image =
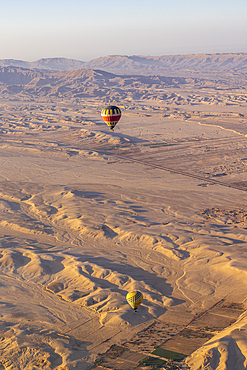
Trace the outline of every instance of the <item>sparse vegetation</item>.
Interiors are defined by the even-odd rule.
[[[171,359],[176,361],[180,361],[187,357],[186,355],[179,353],[178,353],[161,348],[156,348],[152,353],[152,354],[163,357],[167,359]]]
[[[157,369],[170,370],[174,370],[181,369],[181,367],[180,365],[175,363],[174,360],[170,359],[168,360],[164,360],[154,357],[148,356],[150,357],[147,357],[138,363],[143,367],[143,366],[151,368],[153,370]]]

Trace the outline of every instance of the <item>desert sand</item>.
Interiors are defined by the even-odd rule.
[[[175,362],[177,368],[191,369],[240,370],[247,367],[247,154],[247,111],[246,76],[240,85],[240,74],[234,79],[233,71],[218,72],[217,80],[211,68],[208,75],[170,77],[139,75],[117,75],[99,70],[47,71],[3,66],[0,71],[0,233],[0,369],[53,369],[60,370],[100,368],[119,369],[151,369],[141,361],[148,356],[160,360],[164,358],[161,349],[185,354],[183,362]],[[100,117],[101,110],[109,102],[122,108],[122,119],[111,133]],[[145,298],[135,314],[124,298],[130,290],[140,290]],[[116,347],[120,352],[108,355]]]

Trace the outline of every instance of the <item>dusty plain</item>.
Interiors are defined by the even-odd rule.
[[[178,352],[187,356],[183,362],[174,362],[174,368],[227,370],[241,370],[247,367],[247,113],[246,74],[236,71],[209,72],[188,71],[178,77],[155,75],[120,75],[93,69],[58,72],[5,66],[0,68],[0,320],[0,369],[14,370],[51,369],[61,370],[98,368],[121,369],[151,369],[138,362],[154,351],[153,357],[162,358],[162,351]],[[118,105],[122,111],[122,119],[111,133],[100,117],[101,109],[108,103]],[[135,314],[124,299],[129,290],[140,290],[144,296],[143,303]],[[122,349],[114,358],[101,356],[114,345]],[[162,368],[171,368],[169,364],[163,363]]]

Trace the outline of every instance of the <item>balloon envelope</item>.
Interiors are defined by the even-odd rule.
[[[134,310],[135,311],[136,311],[138,307],[139,307],[143,300],[143,296],[141,292],[137,291],[132,291],[127,294],[126,299],[127,301]]]
[[[112,132],[114,129],[114,128],[120,119],[121,117],[121,111],[118,107],[110,105],[110,106],[105,107],[101,112],[101,115],[103,119],[110,128]]]

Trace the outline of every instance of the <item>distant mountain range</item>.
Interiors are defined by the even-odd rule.
[[[85,62],[80,61],[78,60],[63,58],[43,58],[33,62],[29,62],[20,60],[10,59],[0,59],[0,66],[4,67],[9,66],[19,67],[28,69],[37,70],[44,70],[48,72],[50,71],[53,72],[61,72],[75,70],[84,68]]]
[[[120,75],[138,75],[183,76],[196,76],[197,73],[202,74],[207,74],[221,72],[228,72],[240,74],[247,73],[247,53],[227,53],[223,54],[195,54],[187,55],[153,56],[108,56],[102,57],[86,62],[73,59],[61,58],[45,58],[32,62],[10,59],[0,59],[0,67],[5,67],[9,66],[20,67],[36,71],[57,72],[63,72],[81,69],[91,69],[102,70]]]
[[[7,96],[7,95],[27,97],[33,96],[79,98],[85,98],[90,97],[104,99],[105,97],[121,101],[129,97],[136,99],[144,97],[147,99],[153,99],[159,95],[163,95],[159,92],[155,93],[150,93],[149,89],[153,87],[162,90],[166,87],[179,87],[180,84],[185,84],[196,83],[198,79],[187,79],[182,77],[146,76],[122,76],[99,70],[85,69],[78,69],[73,71],[61,72],[47,72],[12,66],[0,67],[0,94]]]
[[[247,85],[247,79],[242,78],[237,78],[235,74],[228,74],[226,79],[214,79],[193,77],[137,75],[117,75],[106,71],[89,69],[79,69],[71,71],[61,72],[50,72],[19,67],[11,66],[0,67],[0,96],[16,100],[40,98],[51,99],[55,98],[78,99],[80,100],[90,98],[96,99],[104,103],[113,102],[121,105],[125,102],[141,101],[153,101],[176,105],[189,104],[208,103],[208,97],[198,95],[193,93],[183,96],[180,92],[184,87],[199,90],[203,88],[225,91],[230,88],[245,89]],[[217,101],[214,99],[215,104],[238,104],[240,101],[233,101],[231,96],[227,92],[228,97],[217,97]],[[240,94],[241,104],[246,99]]]

